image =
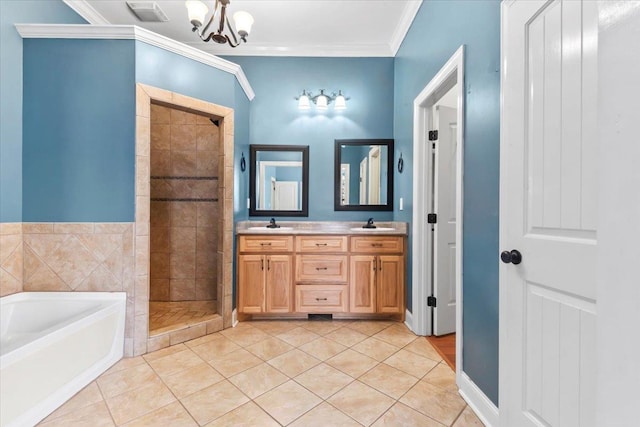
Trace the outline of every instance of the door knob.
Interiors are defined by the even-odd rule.
[[[519,251],[514,249],[515,250],[507,251],[503,251],[500,256],[502,262],[507,263],[511,263],[515,265],[520,264],[522,260],[522,255]]]

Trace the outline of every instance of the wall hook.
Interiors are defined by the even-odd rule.
[[[240,168],[243,173],[246,169],[246,161],[244,155],[244,154],[242,151],[240,163]]]
[[[401,152],[397,167],[399,173],[402,173],[404,168],[404,161],[402,157],[402,153]]]

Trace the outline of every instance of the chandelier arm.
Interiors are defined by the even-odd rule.
[[[232,26],[231,26],[229,22],[228,18],[227,16],[225,20],[228,29],[231,34],[233,39],[233,44],[231,40],[228,35],[226,37],[230,45],[231,45],[235,44],[236,46],[240,44],[234,31]]]
[[[223,34],[225,22],[227,22],[226,11],[226,4],[222,3],[220,19],[220,22],[218,30],[218,34]],[[217,3],[218,0],[216,0]]]

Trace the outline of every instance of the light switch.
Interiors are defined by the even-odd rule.
[[[402,211],[403,209],[403,199],[404,198],[400,197],[399,202],[399,210]]]

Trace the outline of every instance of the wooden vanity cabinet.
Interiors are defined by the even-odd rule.
[[[238,290],[238,312],[248,314],[271,313],[292,313],[292,296],[291,292],[293,265],[293,256],[290,252],[293,248],[293,236],[240,236],[238,242],[239,249],[237,274]]]

